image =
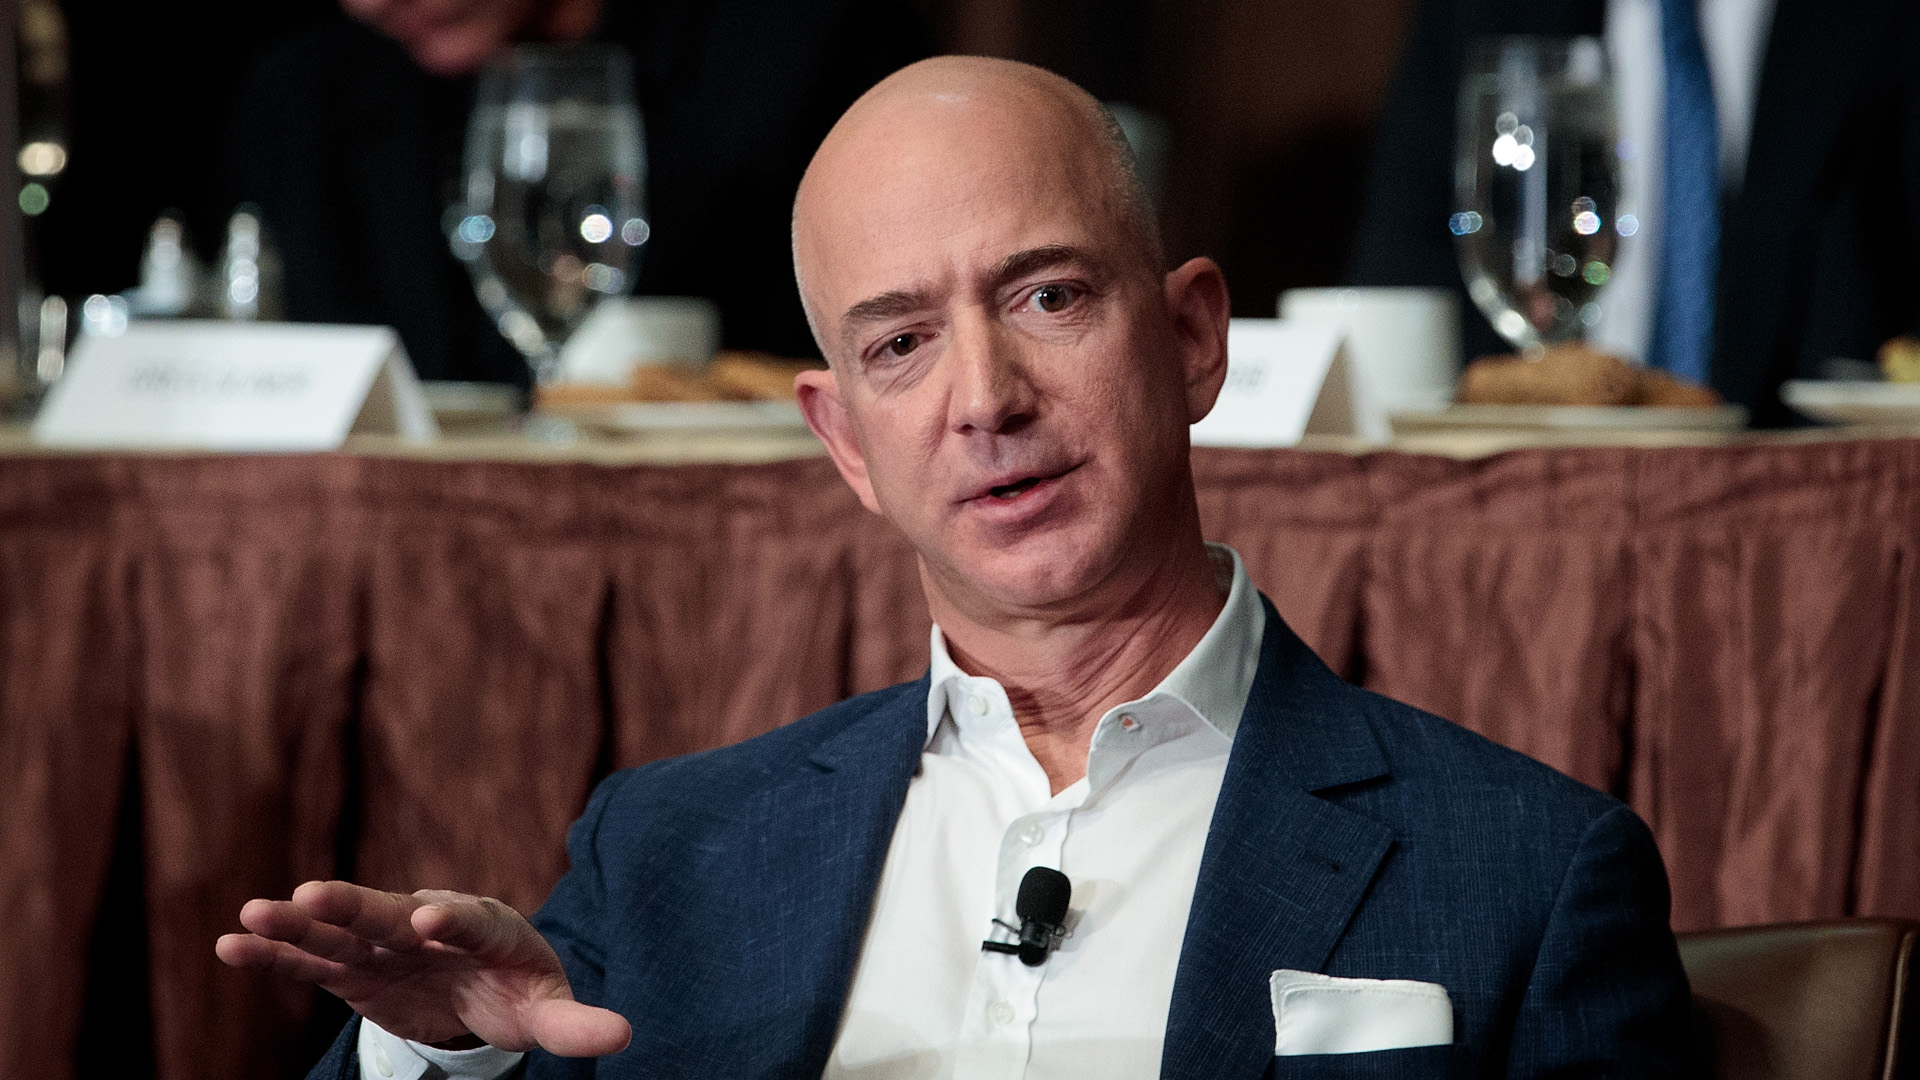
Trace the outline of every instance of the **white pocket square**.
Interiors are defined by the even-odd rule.
[[[1358,1053],[1453,1043],[1453,1014],[1446,988],[1436,984],[1409,980],[1382,980],[1345,978],[1285,969],[1272,972],[1270,986],[1276,1033],[1276,1056]]]

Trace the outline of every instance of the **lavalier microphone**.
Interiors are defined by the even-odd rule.
[[[1065,936],[1064,924],[1071,896],[1070,880],[1058,870],[1036,865],[1025,874],[1018,889],[1015,911],[1021,922],[1017,928],[996,918],[995,923],[1018,936],[1018,942],[983,941],[982,950],[1015,955],[1027,966],[1040,966]]]

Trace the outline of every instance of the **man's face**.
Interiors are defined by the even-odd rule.
[[[952,121],[871,143],[872,154],[852,153],[803,197],[797,243],[804,288],[836,373],[801,389],[809,415],[863,501],[902,528],[949,599],[1033,609],[1065,605],[1115,574],[1131,552],[1149,547],[1188,483],[1186,447],[1196,402],[1161,275],[1120,219],[1091,149],[1061,151],[1067,136],[1039,119],[1022,126],[955,107]]]

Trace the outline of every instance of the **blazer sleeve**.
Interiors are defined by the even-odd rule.
[[[570,828],[567,841],[570,867],[531,921],[559,956],[576,1000],[598,1006],[606,1005],[604,997],[609,882],[600,847],[609,807],[634,773],[630,770],[612,774],[597,787],[580,819]],[[537,1049],[530,1051],[517,1071],[509,1074],[508,1080],[521,1077],[555,1080],[595,1075],[595,1059],[560,1058]]]
[[[600,856],[601,833],[609,806],[633,773],[620,771],[603,780],[590,798],[585,812],[569,829],[567,843],[570,867],[531,921],[559,955],[576,999],[591,1004],[601,1004],[605,972],[605,938],[603,927],[608,895],[607,869]]]
[[[1691,993],[1669,924],[1669,887],[1657,846],[1645,825],[1626,806],[1616,806],[1592,822],[1565,871],[1515,1026],[1508,1072],[1510,1080],[1538,1078],[1616,1078],[1642,1080],[1693,1075],[1696,1062],[1690,1044]]]
[[[361,1019],[357,1014],[350,1018],[323,1058],[309,1072],[307,1080],[359,1080],[360,1073],[357,1052]]]

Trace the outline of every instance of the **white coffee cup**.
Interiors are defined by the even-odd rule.
[[[637,296],[606,299],[599,304],[563,347],[561,354],[561,382],[572,384],[624,386],[630,383],[636,366],[669,363],[700,367],[712,362],[720,341],[720,317],[716,306],[708,299],[692,297]]]
[[[1283,293],[1278,304],[1280,318],[1336,326],[1345,333],[1348,356],[1369,398],[1388,411],[1438,409],[1451,401],[1461,364],[1459,337],[1460,320],[1457,296],[1449,289],[1410,287],[1297,288]]]

